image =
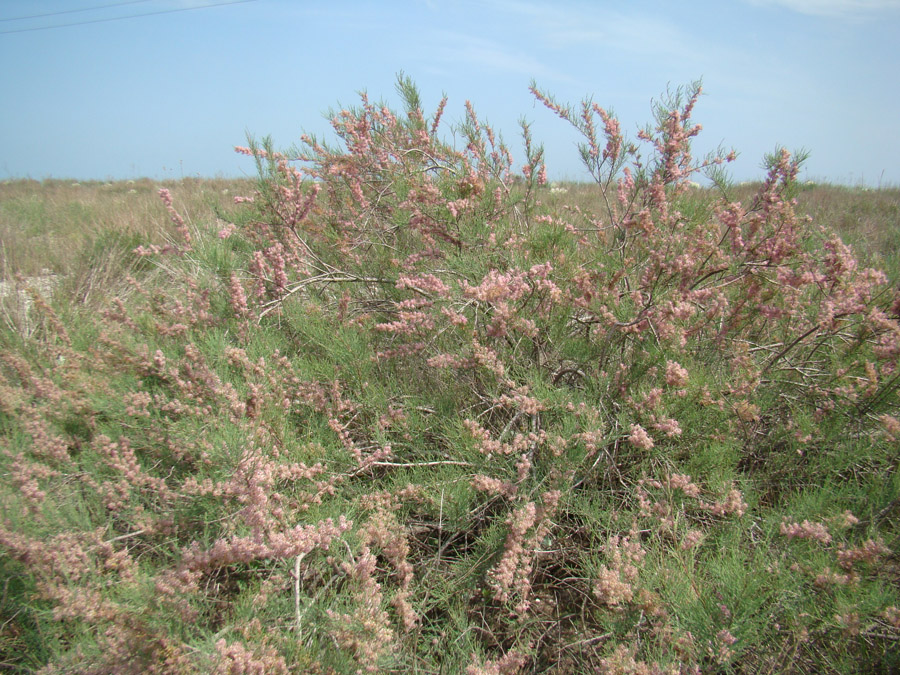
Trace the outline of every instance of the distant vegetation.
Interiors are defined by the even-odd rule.
[[[563,106],[535,88],[537,100],[580,131],[591,184],[547,184],[542,150],[524,126],[525,166],[515,167],[508,149],[470,106],[448,146],[439,110],[426,116],[413,83],[401,77],[397,86],[406,107],[397,113],[367,100],[334,114],[335,142],[311,138],[280,154],[265,140],[240,149],[257,165],[258,180],[92,183],[13,181],[0,184],[0,473],[0,666],[12,672],[73,673],[885,673],[900,670],[900,475],[899,189],[869,191],[800,183],[797,162],[786,152],[772,154],[761,182],[735,187],[724,174],[730,152],[695,160],[690,153],[696,85],[671,92],[654,106],[651,123],[633,139],[598,105]]]

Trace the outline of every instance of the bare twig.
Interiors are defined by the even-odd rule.
[[[288,289],[286,293],[277,299],[266,303],[259,316],[260,320],[280,306],[286,298],[301,290],[307,286],[318,283],[373,283],[394,285],[396,281],[379,277],[364,277],[342,272],[336,271],[317,275],[301,280]]]
[[[419,462],[402,463],[378,461],[370,463],[368,466],[385,466],[406,468],[443,465],[464,466],[472,466],[470,462],[460,461],[447,460],[443,461]]]

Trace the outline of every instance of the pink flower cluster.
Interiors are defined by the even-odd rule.
[[[604,547],[607,563],[600,566],[593,590],[594,595],[604,604],[614,607],[630,602],[634,596],[634,585],[638,578],[640,566],[646,556],[646,552],[640,543],[640,534],[636,531],[632,531],[629,536],[621,537],[617,535],[611,536]]]
[[[185,250],[190,250],[192,239],[189,229],[182,217],[178,214],[173,205],[173,201],[169,190],[165,188],[161,188],[158,193],[166,208],[172,221],[175,225],[177,231],[183,240],[186,246]]]
[[[552,490],[545,493],[542,498],[542,506],[538,507],[534,502],[528,502],[511,513],[507,519],[509,530],[500,561],[488,572],[488,584],[494,592],[494,596],[497,601],[503,603],[510,602],[515,595],[518,599],[515,610],[517,615],[524,617],[530,605],[531,575],[535,551],[549,532],[552,526],[551,518],[557,507],[561,494]]]
[[[801,523],[797,523],[786,519],[781,524],[779,530],[782,535],[790,539],[797,538],[817,541],[822,544],[829,544],[832,540],[832,536],[824,524],[812,522],[805,520]]]

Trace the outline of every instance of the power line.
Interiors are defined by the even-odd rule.
[[[84,25],[116,21],[135,18],[190,11],[229,5],[240,4],[258,1],[256,0],[233,0],[225,2],[218,2],[211,4],[200,6],[157,11],[109,18],[91,20],[31,28],[0,31],[0,35],[18,33],[29,32]]]
[[[138,4],[151,1],[153,0],[132,0],[125,2],[120,2],[84,8],[66,10],[8,18],[0,18],[0,22],[17,21],[36,18],[55,16],[65,14],[82,12],[128,5]]]

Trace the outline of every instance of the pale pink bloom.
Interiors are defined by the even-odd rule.
[[[465,671],[466,675],[515,675],[521,672],[522,667],[527,663],[528,658],[524,655],[514,651],[510,651],[500,659],[496,660],[487,660],[482,663],[478,663],[478,658],[476,654],[472,655],[473,664],[468,666]]]
[[[677,362],[669,360],[667,361],[665,378],[668,385],[674,387],[685,387],[688,381],[688,371]]]
[[[672,474],[667,477],[666,482],[669,487],[673,489],[680,489],[685,495],[699,500],[700,494],[700,488],[694,483],[689,475],[685,474]]]
[[[648,450],[654,447],[654,443],[652,439],[644,428],[637,424],[631,424],[631,432],[628,438],[629,442],[636,447],[643,449]]]
[[[900,437],[900,420],[888,414],[882,414],[879,418],[886,435],[891,441],[897,441]]]
[[[289,671],[286,663],[273,647],[262,646],[253,651],[248,649],[238,642],[228,643],[224,638],[215,643],[218,658],[215,669],[212,671],[213,675],[269,675],[287,675]]]
[[[236,225],[232,223],[227,223],[223,228],[219,230],[218,235],[219,239],[226,239],[232,235],[236,230]]]
[[[825,587],[829,585],[849,585],[858,581],[858,577],[852,573],[846,574],[836,572],[830,568],[826,568],[825,571],[817,575],[814,580],[814,585],[821,587]]]
[[[497,478],[486,476],[481,474],[477,474],[471,479],[471,484],[473,488],[479,491],[509,497],[514,497],[518,489],[512,484]]]
[[[188,249],[190,249],[191,237],[189,230],[183,219],[174,208],[171,195],[168,189],[162,187],[158,192],[169,214],[172,221],[175,225],[177,230],[183,239]]]
[[[230,278],[229,289],[230,300],[232,309],[237,317],[246,317],[250,315],[248,304],[248,300],[242,284],[236,274],[232,273]]]
[[[836,554],[841,567],[847,570],[852,569],[853,565],[858,562],[864,562],[868,564],[873,564],[883,557],[889,555],[892,551],[886,547],[881,539],[874,540],[870,539],[859,546],[855,548],[847,549],[842,548]]]
[[[453,354],[441,354],[436,356],[428,358],[426,362],[430,367],[437,368],[459,368],[465,366],[465,360]]]
[[[526,532],[535,525],[537,518],[537,508],[534,502],[528,502],[525,506],[513,512],[508,519],[509,531],[500,561],[488,574],[489,584],[494,591],[496,599],[500,602],[507,602],[514,591],[518,590],[525,597],[530,586],[528,576],[531,567],[530,554],[525,548]]]
[[[710,507],[709,511],[715,515],[726,515],[732,513],[741,518],[745,514],[748,507],[743,500],[741,492],[736,489],[732,489],[727,494],[725,499],[721,502],[717,502]]]
[[[652,425],[654,429],[663,433],[668,437],[674,437],[682,434],[682,430],[677,420],[670,418],[662,418]]]
[[[846,510],[841,514],[832,520],[836,527],[843,528],[849,528],[859,523],[859,519],[854,514],[848,510]]]
[[[705,538],[705,534],[701,531],[696,529],[691,529],[685,536],[681,543],[680,548],[683,550],[689,550],[701,544]]]
[[[396,284],[396,288],[400,289],[409,288],[424,293],[428,293],[443,297],[449,295],[450,289],[440,278],[432,274],[426,274],[418,276],[404,275],[399,275]]]
[[[613,607],[619,606],[620,604],[631,601],[633,597],[633,589],[630,583],[622,579],[618,570],[611,569],[604,565],[600,569],[593,590],[594,595],[603,603]]]
[[[823,544],[827,544],[831,542],[832,538],[826,526],[820,523],[811,522],[806,520],[799,524],[785,519],[780,526],[780,533],[789,538],[798,538],[818,541]]]

